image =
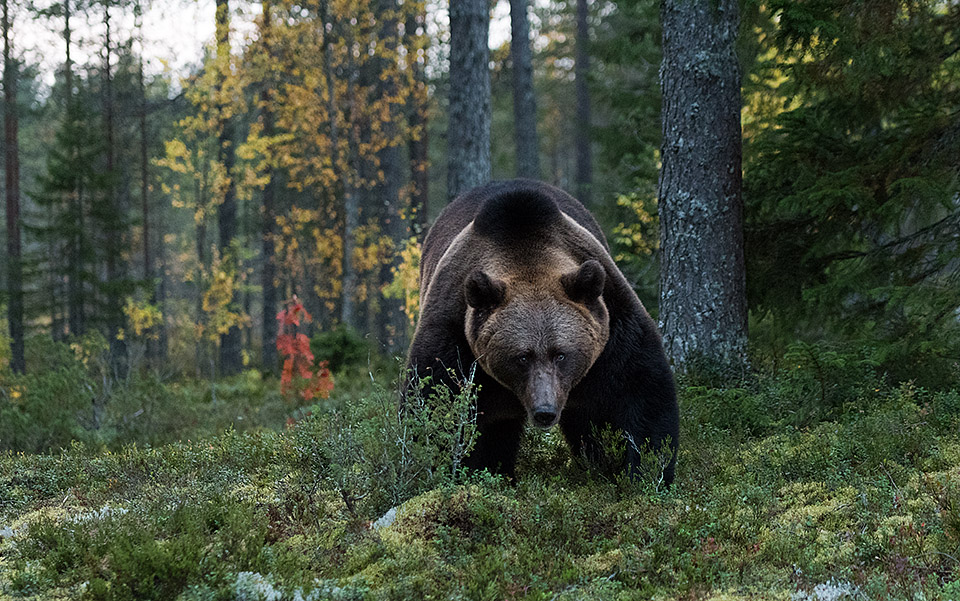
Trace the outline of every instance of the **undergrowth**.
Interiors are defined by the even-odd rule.
[[[228,429],[166,444],[76,442],[51,454],[0,453],[0,598],[175,599],[818,599],[960,599],[960,393],[889,382],[856,356],[816,355],[820,368],[796,355],[785,368],[723,388],[691,378],[680,382],[682,419],[677,479],[670,490],[592,470],[570,454],[558,432],[526,431],[515,482],[458,468],[474,438],[470,382],[442,399],[420,398],[402,411],[393,387],[370,387],[305,408],[288,408],[276,428]],[[226,394],[217,401],[230,408],[248,401]]]

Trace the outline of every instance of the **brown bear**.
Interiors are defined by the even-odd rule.
[[[595,435],[610,427],[627,435],[635,444],[627,444],[626,469],[632,476],[640,473],[640,449],[659,450],[667,439],[671,448],[663,479],[668,484],[674,479],[679,417],[674,382],[657,327],[612,259],[604,235],[592,215],[576,199],[556,187],[529,179],[488,183],[461,195],[443,210],[423,242],[420,270],[421,307],[419,320],[407,359],[410,376],[432,376],[432,385],[457,386],[476,364],[478,442],[466,465],[512,476],[522,429],[527,420],[544,429],[558,423],[574,454],[597,459],[601,447]]]

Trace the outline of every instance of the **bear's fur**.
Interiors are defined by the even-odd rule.
[[[444,209],[424,240],[421,261],[421,306],[419,322],[408,355],[408,368],[419,377],[433,376],[433,383],[456,387],[476,362],[477,422],[481,435],[467,465],[513,476],[521,430],[527,419],[544,428],[558,422],[574,454],[596,458],[601,448],[594,435],[609,427],[625,432],[637,445],[627,444],[627,473],[637,474],[641,463],[636,447],[659,450],[666,439],[670,440],[671,459],[664,473],[667,484],[673,480],[678,436],[678,408],[673,377],[655,324],[612,259],[605,238],[594,218],[577,200],[556,187],[526,179],[489,183],[463,194]]]

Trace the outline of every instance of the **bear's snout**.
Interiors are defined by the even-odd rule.
[[[528,405],[532,422],[537,426],[543,429],[548,429],[557,423],[562,407],[562,400],[565,395],[561,394],[557,374],[549,370],[536,370],[531,379],[529,387],[530,396]]]
[[[558,415],[554,407],[548,406],[537,408],[534,409],[533,420],[537,426],[546,429],[552,426],[556,423]]]

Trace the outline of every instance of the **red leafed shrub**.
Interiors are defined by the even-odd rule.
[[[301,323],[309,323],[313,319],[295,295],[278,314],[277,318],[280,323],[276,344],[278,351],[284,358],[281,376],[281,392],[285,395],[299,394],[303,400],[310,400],[316,396],[327,399],[334,388],[334,381],[325,361],[320,361],[315,365],[315,357],[311,351],[308,336],[296,331]]]

